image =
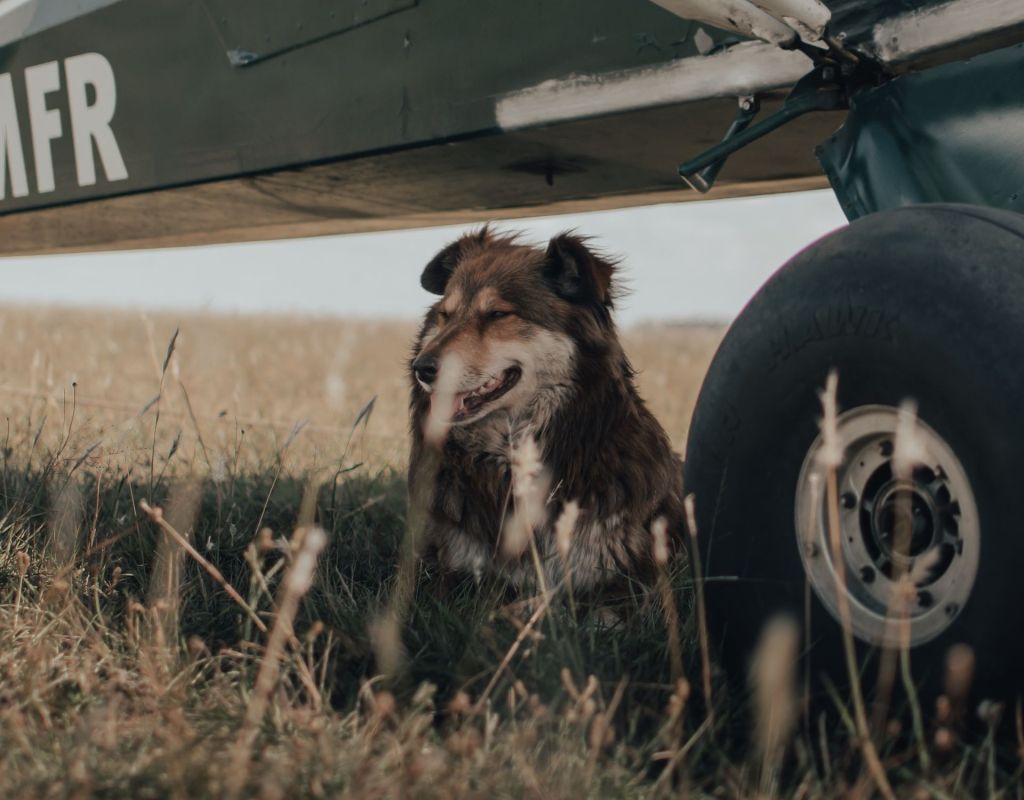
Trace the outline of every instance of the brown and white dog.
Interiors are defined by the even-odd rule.
[[[425,543],[443,571],[477,575],[495,568],[519,580],[532,574],[538,558],[550,580],[556,580],[568,565],[574,587],[582,591],[602,591],[631,580],[649,581],[654,569],[652,523],[664,517],[670,538],[678,539],[683,526],[682,465],[663,430],[636,391],[633,370],[621,346],[612,317],[615,264],[590,250],[583,239],[566,233],[553,238],[545,250],[520,244],[515,236],[494,234],[487,226],[450,244],[431,260],[422,273],[421,285],[442,298],[427,311],[410,360],[412,436],[409,484],[424,480],[420,468],[431,445],[424,427],[441,416],[446,430],[433,484],[426,495]],[[517,457],[528,460],[533,449],[543,466],[525,465],[543,494],[529,524],[536,548],[501,546],[512,519],[527,512],[515,506],[528,499],[517,477]],[[556,523],[573,500],[579,513],[565,513],[556,544]]]

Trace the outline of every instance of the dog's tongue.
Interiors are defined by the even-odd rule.
[[[474,408],[486,401],[491,393],[501,386],[504,382],[504,376],[499,376],[492,379],[485,384],[471,391],[458,392],[451,396],[451,414],[450,419],[454,419],[466,412],[467,408],[466,400],[471,397],[480,400],[474,406]],[[432,402],[441,403],[445,402],[444,396],[435,392],[432,398]],[[441,410],[444,406],[439,405],[437,410]]]

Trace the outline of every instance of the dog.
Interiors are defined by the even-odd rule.
[[[550,585],[567,576],[578,592],[599,592],[634,581],[650,584],[658,563],[652,526],[667,530],[670,552],[684,525],[682,461],[672,450],[668,437],[637,392],[633,369],[619,341],[613,318],[617,262],[590,249],[586,239],[568,232],[552,238],[545,249],[524,245],[517,234],[498,234],[486,226],[447,245],[423,268],[421,286],[441,298],[426,312],[409,361],[411,423],[410,492],[423,497],[425,552],[443,573],[481,575],[499,571],[522,584],[539,568]],[[527,528],[528,538],[511,536],[515,526]],[[441,437],[430,430],[440,419]]]

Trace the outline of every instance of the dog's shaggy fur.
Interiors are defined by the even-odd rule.
[[[663,430],[637,393],[633,370],[622,349],[612,317],[615,263],[591,251],[581,238],[566,233],[551,240],[546,250],[521,245],[515,236],[496,235],[486,227],[447,246],[425,268],[420,283],[441,298],[426,314],[410,360],[412,440],[410,485],[434,478],[427,504],[426,543],[443,571],[477,574],[496,568],[520,580],[533,574],[532,548],[501,547],[511,520],[526,513],[515,505],[513,451],[528,452],[533,438],[547,479],[532,523],[538,555],[549,578],[556,580],[567,562],[574,587],[582,591],[605,590],[626,580],[650,581],[654,570],[652,523],[663,516],[671,539],[678,540],[683,529],[682,465]],[[424,427],[439,416],[449,423],[435,474],[424,478],[421,468],[432,447]],[[566,559],[555,544],[555,524],[569,500],[580,506]]]

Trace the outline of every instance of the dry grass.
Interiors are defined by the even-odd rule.
[[[795,631],[783,623],[765,633],[755,661],[753,718],[709,664],[693,610],[694,587],[682,564],[664,564],[657,594],[625,598],[612,612],[562,600],[555,586],[526,597],[495,581],[442,588],[413,557],[417,512],[406,504],[404,358],[412,327],[398,323],[118,315],[6,309],[0,312],[0,393],[7,413],[0,490],[0,779],[9,797],[629,797],[691,796],[867,797],[862,734],[842,703],[810,725],[796,725]],[[986,708],[989,733],[978,740],[964,735],[964,689],[906,736],[896,718],[872,741],[889,785],[900,797],[1020,796],[1020,757],[996,745],[999,708]],[[625,336],[646,396],[680,448],[701,377],[721,333],[718,329],[646,328]],[[950,668],[964,685],[965,656]]]
[[[153,412],[135,418],[160,392],[162,363],[173,331],[180,329],[165,384],[155,453],[165,455],[178,434],[183,433],[176,456],[180,462],[203,458],[194,448],[196,426],[214,457],[260,467],[286,444],[297,425],[303,429],[288,445],[288,462],[298,469],[333,463],[346,446],[353,418],[374,396],[373,421],[356,443],[358,458],[374,467],[404,465],[408,443],[406,360],[416,326],[410,322],[176,314],[138,314],[73,310],[0,307],[0,401],[13,429],[33,438],[42,423],[40,446],[53,448],[64,438],[73,405],[75,417],[70,448],[83,450],[102,437],[105,457],[123,467],[147,460],[153,445]],[[690,413],[704,372],[723,332],[717,327],[658,327],[636,328],[625,333],[626,347],[640,372],[640,387],[680,451],[684,447]],[[185,387],[196,420],[194,426],[180,386]]]

